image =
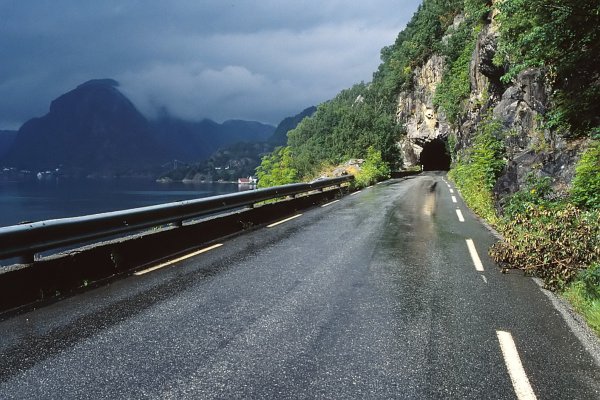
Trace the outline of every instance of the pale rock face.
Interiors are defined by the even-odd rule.
[[[438,55],[434,55],[427,61],[425,65],[416,69],[414,73],[413,87],[411,91],[400,93],[397,101],[396,118],[398,123],[403,124],[408,134],[399,145],[402,150],[405,167],[411,167],[417,164],[424,144],[438,138],[447,136],[449,128],[444,116],[436,112],[433,103],[433,98],[437,86],[441,81],[444,70],[444,59]]]
[[[495,64],[493,60],[496,53],[499,34],[495,11],[480,31],[470,64],[470,75],[471,95],[465,103],[465,114],[456,126],[450,126],[442,112],[433,106],[433,99],[437,85],[441,82],[445,65],[443,57],[435,54],[421,67],[415,69],[411,89],[397,95],[396,121],[405,127],[407,135],[399,144],[406,168],[418,165],[424,146],[436,139],[445,139],[451,131],[456,137],[456,151],[460,152],[471,146],[479,124],[487,117],[492,116],[504,125],[503,139],[506,152],[506,167],[497,181],[494,192],[499,199],[520,189],[529,173],[552,177],[555,188],[568,187],[573,177],[575,165],[585,144],[569,141],[542,127],[541,118],[546,112],[551,99],[552,87],[547,81],[544,71],[539,69],[530,69],[522,72],[508,85],[499,80],[505,73],[504,68]],[[462,22],[462,15],[455,18],[455,28]]]

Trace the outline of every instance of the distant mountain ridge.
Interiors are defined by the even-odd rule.
[[[166,181],[235,181],[239,178],[254,175],[256,169],[260,164],[262,156],[270,152],[276,147],[286,145],[288,131],[293,129],[305,118],[314,114],[316,107],[307,108],[295,116],[285,118],[279,124],[271,136],[265,141],[255,141],[250,143],[246,140],[241,140],[236,143],[221,147],[204,160],[200,162],[174,169],[161,175],[160,179]],[[235,121],[229,121],[228,125],[235,125]]]
[[[14,142],[15,139],[17,134],[17,131],[7,130],[0,130],[0,158],[2,158],[8,151]]]
[[[96,79],[84,83],[52,101],[49,112],[44,116],[27,121],[12,139],[10,134],[0,137],[0,166],[7,166],[37,171],[60,168],[65,174],[78,176],[97,175],[105,176],[147,174],[153,174],[166,162],[175,159],[187,162],[193,162],[206,158],[220,147],[242,140],[251,141],[265,141],[276,131],[274,126],[251,121],[231,120],[220,124],[207,119],[197,122],[186,121],[166,115],[155,121],[149,120],[140,113],[131,101],[118,90],[119,83],[111,79]]]

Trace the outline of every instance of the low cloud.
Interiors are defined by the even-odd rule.
[[[0,5],[0,48],[4,49],[0,80],[0,129],[15,128],[29,118],[42,115],[47,112],[50,101],[88,79],[113,78],[120,82],[122,91],[148,116],[153,116],[163,107],[176,116],[193,119],[211,118],[220,121],[232,118],[250,119],[276,124],[283,118],[324,101],[357,82],[370,80],[379,63],[379,52],[382,47],[391,44],[417,8],[419,1],[376,0],[372,2],[351,2],[327,0],[286,3],[277,0],[243,1],[208,0],[201,2],[181,0],[167,3],[156,0],[124,2],[115,0],[85,4],[72,0],[57,0],[32,6],[26,2],[7,2]]]

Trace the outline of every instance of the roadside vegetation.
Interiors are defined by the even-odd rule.
[[[542,116],[543,128],[552,130],[565,138],[588,137],[589,146],[581,155],[571,189],[556,193],[552,188],[550,178],[533,173],[522,188],[507,199],[497,208],[491,190],[501,169],[503,157],[494,138],[501,140],[511,134],[497,129],[490,138],[486,133],[490,126],[489,119],[480,126],[473,147],[462,156],[458,156],[450,175],[460,189],[470,207],[495,226],[505,238],[490,249],[490,255],[503,268],[518,268],[543,280],[546,287],[561,292],[587,320],[600,336],[600,108],[600,85],[597,78],[600,74],[600,6],[596,1],[562,0],[550,6],[541,0],[506,0],[497,4],[500,38],[495,63],[506,71],[501,81],[508,84],[519,72],[531,67],[544,68],[549,83],[555,88],[550,109]],[[440,93],[437,104],[453,114],[452,104],[440,101],[444,95]]]
[[[466,202],[476,213],[495,225],[499,224],[499,219],[496,213],[492,189],[505,163],[504,158],[504,145],[500,138],[502,134],[502,124],[491,117],[486,117],[478,126],[472,146],[462,153],[458,155],[453,168],[449,173],[449,177],[457,183]]]
[[[549,108],[540,115],[540,128],[566,139],[576,138],[589,145],[579,161],[571,189],[555,192],[550,180],[538,171],[534,171],[519,191],[500,203],[493,195],[493,188],[506,163],[506,145],[514,134],[489,114],[480,119],[468,146],[457,152],[454,145],[459,138],[453,133],[447,138],[453,163],[450,174],[469,206],[501,232],[505,239],[490,250],[492,257],[504,268],[520,268],[528,274],[542,278],[547,288],[562,292],[600,333],[600,101],[600,4],[595,0],[559,0],[550,4],[543,0],[505,0],[498,2],[483,0],[425,0],[393,44],[381,50],[381,63],[371,83],[359,83],[319,106],[316,112],[288,133],[286,146],[266,156],[257,170],[261,187],[317,178],[321,172],[353,158],[365,159],[362,170],[356,174],[356,185],[366,186],[386,177],[401,165],[397,144],[406,132],[396,121],[395,110],[398,94],[413,90],[414,72],[434,54],[443,55],[446,69],[434,97],[434,106],[446,115],[448,121],[458,127],[466,120],[471,89],[469,69],[477,37],[493,6],[497,8],[498,46],[493,63],[503,74],[499,84],[508,85],[526,68],[540,68],[553,91]]]

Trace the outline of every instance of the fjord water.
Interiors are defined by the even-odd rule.
[[[159,183],[146,179],[115,179],[111,180],[93,179],[52,179],[21,182],[0,182],[0,227],[26,222],[85,215],[132,208],[224,194],[249,189],[234,183],[197,183],[193,184],[175,183]]]

